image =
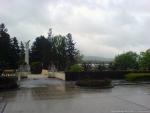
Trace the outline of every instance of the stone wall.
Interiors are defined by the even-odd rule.
[[[65,73],[63,72],[49,72],[49,77],[52,78],[57,78],[62,80],[66,80],[65,75]]]
[[[47,76],[49,75],[48,70],[44,69],[42,69],[42,73],[40,74]]]

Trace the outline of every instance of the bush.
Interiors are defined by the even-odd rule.
[[[70,67],[68,71],[71,72],[79,72],[83,71],[82,67],[80,65],[76,64],[75,64],[71,66]]]
[[[2,71],[4,70],[0,69],[0,75],[4,72]]]
[[[132,82],[137,81],[150,81],[150,73],[130,73],[125,76],[126,80],[130,81],[134,81]]]
[[[76,85],[84,87],[93,87],[104,88],[108,88],[112,87],[111,80],[108,79],[102,80],[88,79],[84,80],[80,80],[76,82]]]
[[[92,71],[92,64],[90,63],[83,63],[82,65],[83,71],[88,72]]]
[[[0,89],[3,89],[14,88],[18,87],[17,80],[19,79],[17,77],[11,76],[8,77],[0,76]]]
[[[32,62],[31,65],[31,73],[34,74],[40,74],[42,71],[42,66],[40,62]]]

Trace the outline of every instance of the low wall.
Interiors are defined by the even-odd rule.
[[[56,78],[63,80],[66,80],[65,73],[63,72],[49,72],[49,77]]]
[[[3,76],[15,76],[16,71],[14,69],[10,69],[8,70],[3,70],[2,75]]]
[[[47,76],[48,76],[48,70],[44,69],[43,68],[41,74]]]
[[[137,73],[150,73],[150,71],[103,71],[99,72],[65,72],[65,80],[68,81],[74,81],[88,78],[91,79],[104,79],[108,78],[109,79],[124,79],[126,74],[130,73],[134,73],[132,72]]]

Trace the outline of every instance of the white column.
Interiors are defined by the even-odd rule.
[[[28,66],[29,64],[29,45],[30,39],[29,41],[25,43],[25,61]]]
[[[30,70],[29,61],[29,44],[30,40],[26,42],[25,45],[25,61],[27,65],[27,70],[29,71]]]

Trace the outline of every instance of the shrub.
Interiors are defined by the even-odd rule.
[[[83,63],[82,65],[83,71],[87,72],[88,70],[88,72],[91,71],[92,67],[92,64],[90,63]]]
[[[112,81],[108,79],[102,80],[88,79],[84,79],[86,80],[80,80],[76,82],[76,85],[84,87],[93,87],[104,88],[108,88],[112,87],[111,82]]]
[[[40,62],[32,62],[31,65],[31,73],[34,74],[40,74],[42,71],[42,66]]]
[[[130,73],[125,76],[126,80],[130,81],[134,81],[132,82],[137,81],[150,81],[150,73]]]
[[[4,72],[2,71],[4,70],[0,69],[0,75]]]
[[[19,79],[17,77],[11,76],[8,77],[0,76],[0,89],[14,88],[18,87],[17,80]]]
[[[76,64],[75,64],[71,66],[70,67],[68,71],[71,72],[79,72],[83,71],[82,67],[80,65]]]

